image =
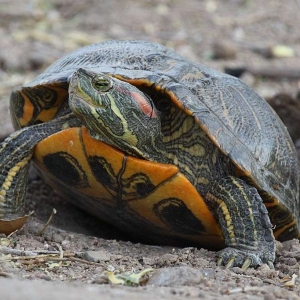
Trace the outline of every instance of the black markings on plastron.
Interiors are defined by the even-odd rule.
[[[132,199],[137,198],[141,198],[149,194],[155,189],[155,185],[154,185],[146,174],[142,173],[136,173],[130,177],[123,180],[122,179],[123,195]]]
[[[58,179],[64,183],[69,186],[80,187],[87,187],[89,186],[86,174],[80,165],[77,159],[68,153],[63,151],[59,152],[53,153],[43,156],[43,162],[48,171],[54,176]]]
[[[97,180],[99,182],[104,186],[109,189],[117,193],[118,192],[118,188],[116,176],[112,167],[111,166],[104,157],[94,156],[89,156],[88,159],[89,164],[93,173],[93,174]]]
[[[153,191],[155,187],[147,175],[143,173],[136,173],[128,178],[122,178],[124,170],[120,170],[120,174],[115,174],[113,168],[107,161],[104,157],[94,156],[89,156],[88,158],[89,164],[94,175],[98,182],[99,182],[108,189],[114,192],[122,198],[128,200],[141,198],[147,195]]]
[[[153,209],[155,214],[166,224],[174,231],[183,234],[193,235],[201,233],[202,235],[205,231],[205,228],[199,219],[195,217],[195,216],[182,200],[175,198],[168,198],[161,201],[154,205]]]

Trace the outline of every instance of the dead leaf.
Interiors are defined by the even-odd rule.
[[[292,278],[291,280],[286,282],[284,285],[286,287],[294,287],[295,285],[295,281],[298,276],[295,274],[294,275],[293,273]]]
[[[146,274],[154,270],[153,268],[148,268],[138,273],[133,273],[128,275],[124,275],[122,274],[118,275],[118,277],[124,280],[126,285],[139,285],[141,281],[141,278]]]
[[[113,284],[119,285],[123,285],[125,282],[125,280],[117,278],[115,274],[113,273],[115,272],[107,271],[106,272],[106,273],[110,282]]]
[[[108,276],[109,281],[114,284],[120,284],[129,286],[138,285],[141,283],[141,280],[144,275],[154,270],[155,269],[149,268],[148,268],[138,273],[124,274],[126,273],[116,275],[112,272],[108,271],[106,273]]]
[[[61,266],[61,264],[56,262],[51,262],[47,263],[49,269],[58,268],[62,267]]]
[[[273,56],[275,58],[287,58],[294,57],[295,55],[295,50],[290,47],[283,45],[277,45],[271,48],[272,57]]]
[[[10,245],[11,241],[9,238],[0,238],[0,246],[8,247]]]
[[[4,220],[0,219],[0,233],[2,233],[8,235],[16,231],[21,229],[27,221],[29,217],[34,213],[32,211],[31,213],[22,217],[14,219],[8,220]]]

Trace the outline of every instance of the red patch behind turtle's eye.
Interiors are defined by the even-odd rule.
[[[148,100],[146,95],[143,95],[137,92],[130,91],[117,86],[116,85],[116,89],[120,91],[120,92],[128,95],[136,101],[140,108],[143,113],[150,118],[157,118],[157,115],[153,106],[151,103],[151,100]]]
[[[146,115],[150,118],[157,118],[157,115],[153,107],[149,101],[143,96],[138,93],[134,92],[132,92],[132,95],[145,115]]]

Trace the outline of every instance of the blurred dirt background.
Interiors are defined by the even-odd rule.
[[[0,113],[1,139],[13,131],[9,118],[9,96],[12,88],[31,80],[46,67],[64,54],[85,45],[111,39],[144,39],[161,43],[174,49],[183,56],[238,76],[272,104],[286,124],[298,149],[299,148],[300,90],[300,0],[187,0],[142,0],[79,0],[0,0]],[[251,268],[244,273],[238,268],[227,270],[216,266],[217,253],[203,249],[189,248],[178,248],[156,245],[145,245],[133,240],[72,206],[59,197],[32,172],[30,177],[27,211],[35,210],[35,214],[20,232],[7,239],[3,236],[0,240],[0,273],[1,299],[109,299],[138,299],[146,297],[154,299],[300,299],[299,273],[300,245],[296,240],[278,244],[274,271],[264,265],[256,270]],[[147,268],[154,268],[138,288],[114,285],[108,282],[106,270],[117,274],[139,272]],[[57,212],[51,224],[42,235],[38,234],[55,206]],[[56,260],[50,257],[50,253],[57,253]]]

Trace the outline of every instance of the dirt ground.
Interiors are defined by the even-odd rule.
[[[31,80],[46,67],[64,54],[85,45],[111,39],[144,39],[161,43],[175,49],[180,54],[220,70],[241,75],[241,79],[270,101],[285,122],[297,147],[300,148],[299,120],[300,116],[299,98],[300,84],[300,0],[294,0],[225,0],[167,0],[163,1],[155,0],[101,0],[52,0],[48,1],[10,0],[0,0],[0,113],[1,139],[13,131],[9,118],[9,96],[12,88]],[[153,299],[300,299],[299,271],[300,251],[299,240],[278,243],[275,270],[270,270],[265,264],[257,269],[250,268],[244,272],[239,268],[228,270],[216,266],[217,253],[205,249],[185,248],[143,244],[86,214],[62,199],[41,181],[33,170],[30,175],[26,210],[35,212],[23,229],[8,239],[3,236],[0,240],[0,275],[1,299],[45,299],[139,299],[146,296]],[[108,283],[107,270],[116,274],[138,273],[148,268],[154,268],[138,288]],[[58,211],[50,225],[43,234],[39,233],[54,208]],[[56,259],[49,256],[56,253]]]

